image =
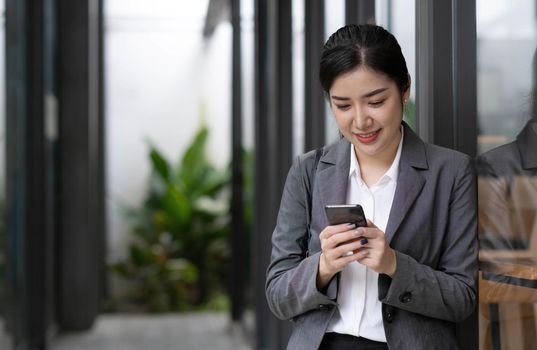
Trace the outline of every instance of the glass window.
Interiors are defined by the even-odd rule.
[[[345,1],[341,0],[332,0],[330,1],[325,1],[325,42],[329,37],[329,36],[340,28],[345,25]],[[339,130],[331,109],[329,101],[325,99],[325,140],[327,145],[339,139]]]
[[[404,119],[415,131],[416,121],[415,105],[416,97],[415,93],[416,79],[416,50],[415,39],[416,35],[415,16],[415,0],[400,0],[396,1],[386,0],[376,0],[375,9],[376,23],[391,32],[396,38],[400,45],[407,64],[408,71],[411,77],[411,91],[408,103],[404,112]]]
[[[479,331],[480,349],[524,349],[533,348],[536,340],[537,286],[537,180],[537,141],[536,86],[537,10],[535,0],[477,0],[477,95],[478,117],[477,160],[479,175],[478,184],[480,259],[480,290]]]
[[[104,59],[106,103],[105,120],[106,138],[105,142],[107,219],[107,260],[114,268],[110,269],[107,306],[111,311],[129,311],[134,309],[170,312],[206,308],[212,311],[227,309],[229,302],[225,287],[228,260],[227,229],[227,170],[231,149],[231,105],[232,29],[223,7],[207,0],[190,2],[167,0],[149,2],[141,1],[109,0],[104,2]],[[139,260],[141,254],[148,259]]]
[[[305,109],[304,105],[305,93],[305,22],[305,1],[293,0],[292,5],[292,52],[293,96],[293,158],[304,152],[305,136],[304,137],[305,121]]]
[[[254,157],[255,145],[254,139],[255,133],[255,90],[254,86],[255,80],[254,54],[255,50],[255,30],[254,26],[255,8],[254,0],[241,0],[241,45],[242,103],[242,146],[244,150],[243,161],[243,204],[244,226],[244,253],[245,259],[244,263],[247,267],[246,276],[244,276],[245,291],[244,296],[244,313],[242,316],[242,323],[248,335],[253,336],[255,333],[255,315],[254,304],[255,300],[253,279],[251,267],[255,258],[252,255],[252,241],[254,190],[254,177],[253,179],[255,161]]]

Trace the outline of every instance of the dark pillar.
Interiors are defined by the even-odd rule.
[[[54,211],[49,196],[50,165],[51,156],[45,128],[45,119],[54,117],[53,112],[46,111],[46,99],[54,99],[52,54],[48,49],[52,43],[54,32],[53,24],[54,16],[50,9],[54,5],[52,1],[29,2],[24,0],[8,0],[6,4],[6,180],[7,275],[7,327],[12,336],[16,349],[44,349],[46,345],[46,333],[52,323],[53,268],[52,263],[53,252],[49,248],[53,246],[52,218],[46,215]]]
[[[473,156],[476,152],[476,122],[477,118],[476,95],[476,23],[475,0],[442,0],[438,1],[418,0],[416,5],[417,85],[417,128],[421,137],[428,142],[458,150]],[[477,309],[470,318],[457,326],[457,335],[461,349],[478,349],[478,324]]]
[[[59,28],[58,74],[59,80],[59,133],[60,137],[59,166],[59,246],[59,323],[62,328],[68,330],[81,330],[90,328],[99,310],[99,297],[102,285],[105,230],[104,226],[103,145],[103,129],[101,90],[102,63],[101,56],[101,29],[102,5],[100,0],[58,0]]]
[[[345,0],[345,20],[346,24],[375,24],[375,0]]]
[[[319,79],[320,58],[324,42],[324,0],[309,0],[305,2],[305,107],[305,151],[321,147],[325,142],[325,97]]]
[[[416,31],[417,69],[417,124],[419,132],[423,139],[433,143],[462,151],[470,155],[476,155],[476,121],[477,117],[476,96],[476,24],[475,1],[446,0],[434,1],[418,0],[416,8],[417,31]]]
[[[256,349],[281,349],[285,347],[290,329],[290,323],[278,321],[269,311],[264,292],[266,269],[269,263],[271,246],[271,236],[275,223],[285,179],[291,163],[292,151],[292,88],[291,1],[285,0],[256,0],[255,64],[256,68],[255,79],[256,92],[254,194],[254,225],[252,241],[253,245],[255,311],[256,315]]]
[[[231,306],[231,316],[233,321],[240,321],[242,317],[245,302],[244,293],[247,270],[246,261],[246,242],[244,222],[243,187],[244,187],[243,174],[242,123],[242,86],[241,81],[242,77],[241,70],[241,21],[240,0],[231,0],[231,20],[233,29],[232,50],[232,187],[231,210],[231,257],[230,284]]]

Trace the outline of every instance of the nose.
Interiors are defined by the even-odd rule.
[[[367,109],[359,106],[355,109],[354,122],[354,127],[360,130],[367,130],[369,126],[370,126],[372,122],[371,118],[368,114]]]

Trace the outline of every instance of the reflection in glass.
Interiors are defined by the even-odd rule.
[[[537,284],[537,88],[535,76],[537,72],[536,61],[537,27],[535,1],[528,0],[508,1],[477,1],[478,113],[478,156],[477,160],[478,184],[480,259],[480,284],[479,289],[480,313],[480,349],[525,349],[534,348],[536,342]]]
[[[478,143],[478,154],[513,140],[528,118],[529,105],[531,101],[531,76],[529,69],[537,40],[535,0],[519,0],[515,1],[499,0],[477,0],[477,65]]]

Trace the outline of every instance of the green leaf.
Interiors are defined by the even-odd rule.
[[[157,150],[155,146],[151,146],[150,154],[150,158],[153,166],[153,168],[160,177],[160,178],[166,182],[170,182],[170,167],[168,162],[162,154]]]
[[[208,130],[206,126],[202,126],[198,131],[193,141],[186,151],[179,165],[178,174],[187,187],[192,183],[195,182],[198,177],[203,175],[203,170],[207,165],[207,161],[205,155],[205,148],[208,135]]]
[[[136,267],[140,267],[148,265],[154,262],[154,258],[152,253],[150,249],[146,249],[150,247],[148,247],[145,249],[141,248],[136,245],[131,245],[130,248],[130,254],[131,260]]]
[[[187,224],[189,222],[192,210],[192,206],[190,202],[186,196],[180,191],[172,186],[168,186],[165,198],[163,200],[163,207],[169,219],[176,227],[180,227]]]

